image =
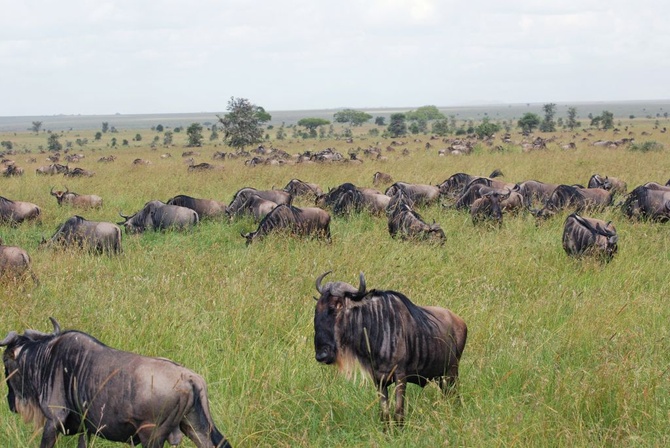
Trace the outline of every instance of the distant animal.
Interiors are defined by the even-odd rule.
[[[152,162],[148,160],[139,158],[137,158],[133,160],[132,164],[135,165],[142,165],[147,166],[152,164]]]
[[[264,217],[259,224],[256,231],[245,234],[241,233],[242,237],[246,238],[247,245],[266,236],[271,233],[281,231],[289,231],[294,234],[300,236],[314,236],[324,238],[329,242],[331,238],[330,227],[330,215],[325,211],[319,208],[312,207],[300,208],[284,204],[280,204]]]
[[[62,330],[55,318],[50,318],[54,328],[51,334],[26,329],[23,335],[11,330],[0,343],[5,348],[3,358],[10,411],[17,413],[43,430],[40,448],[54,448],[59,434],[72,435],[79,434],[79,448],[85,448],[92,435],[112,441],[147,447],[163,447],[166,441],[175,446],[179,444],[184,434],[199,448],[229,448],[230,444],[214,424],[209,408],[206,383],[202,377],[190,370],[168,359],[147,357],[111,348],[90,335],[76,330]]]
[[[392,197],[386,212],[389,235],[393,238],[399,235],[401,239],[406,239],[425,240],[444,244],[446,237],[443,231],[439,225],[434,223],[430,225],[425,222],[422,217],[409,206],[408,203],[401,201],[393,201]]]
[[[493,222],[499,226],[502,226],[503,215],[501,202],[509,197],[511,193],[509,190],[506,191],[494,190],[486,193],[474,201],[470,209],[471,217],[474,225],[486,221]]]
[[[12,225],[15,225],[24,221],[33,220],[40,218],[41,211],[40,207],[30,202],[16,201],[0,196],[0,223],[8,223]]]
[[[373,185],[376,186],[382,185],[389,184],[393,183],[393,180],[390,174],[379,172],[379,171],[374,173],[373,178]]]
[[[589,180],[587,186],[589,188],[601,188],[605,190],[612,191],[615,193],[626,194],[627,190],[627,184],[623,181],[617,178],[613,177],[605,176],[604,178],[598,174],[593,174]]]
[[[56,163],[53,164],[36,168],[36,175],[47,175],[64,174],[68,172],[69,168],[68,166]]]
[[[119,225],[124,225],[127,234],[141,233],[147,230],[166,230],[170,229],[179,230],[187,230],[199,223],[199,216],[195,211],[189,208],[173,205],[169,205],[157,200],[153,200],[146,203],[142,209],[134,214],[129,216],[118,213],[125,221],[117,223]]]
[[[65,173],[64,172],[64,176],[71,177],[91,177],[95,175],[95,172],[78,167],[72,169]]]
[[[670,189],[656,189],[656,187],[650,188],[644,185],[637,187],[627,195],[621,207],[622,211],[628,218],[643,219],[648,219],[654,221],[665,222],[670,220]]]
[[[269,213],[278,206],[275,202],[262,198],[256,194],[251,194],[244,203],[237,210],[234,214],[228,213],[231,219],[243,215],[249,215],[253,217],[254,221],[259,222]]]
[[[283,189],[294,197],[303,196],[311,196],[316,197],[324,193],[321,188],[318,184],[314,183],[305,182],[301,180],[293,178],[295,179],[291,179]]]
[[[396,182],[383,193],[390,197],[394,195],[398,190],[402,190],[416,205],[428,205],[437,202],[440,196],[440,188],[437,186],[421,184],[413,184],[402,182]]]
[[[8,163],[10,164],[7,164],[2,172],[2,175],[6,177],[18,176],[22,176],[24,173],[24,168],[17,166],[13,163]]]
[[[77,247],[89,250],[97,253],[118,254],[122,252],[122,245],[121,230],[115,223],[90,221],[80,216],[76,215],[66,220],[56,231],[48,241],[43,237],[40,244],[47,246],[59,245],[67,247]]]
[[[571,256],[580,257],[584,255],[589,255],[601,258],[607,261],[611,260],[617,250],[618,236],[615,228],[610,222],[606,222],[598,219],[582,217],[575,213],[567,217],[564,225],[563,240],[563,247],[566,253]]]
[[[63,206],[63,203],[72,205],[72,206],[85,209],[88,208],[101,208],[103,205],[103,201],[101,197],[96,195],[81,195],[74,192],[70,192],[68,188],[64,191],[59,190],[55,192],[53,186],[50,191],[50,194],[56,198],[59,206]]]
[[[223,202],[218,201],[211,199],[202,199],[184,195],[178,195],[165,201],[167,205],[174,205],[188,208],[197,212],[199,219],[214,218],[220,218],[226,216],[228,206]]]
[[[27,274],[29,274],[35,284],[39,284],[39,280],[32,270],[30,257],[24,249],[16,246],[6,246],[0,237],[0,278],[11,279],[21,279]]]
[[[187,169],[189,173],[190,172],[208,171],[211,170],[222,170],[224,167],[221,165],[215,165],[205,162],[197,164],[190,164]]]
[[[104,163],[108,163],[113,162],[116,160],[116,156],[114,155],[111,155],[107,156],[99,157],[98,162]]]
[[[282,204],[291,205],[293,197],[291,194],[283,190],[271,189],[273,190],[260,190],[250,187],[244,187],[236,192],[228,207],[228,212],[231,216],[236,214],[238,209],[246,202],[250,195],[255,194],[261,197],[261,198],[269,200],[279,205]]]
[[[344,282],[329,282],[322,286],[322,279],[331,272],[327,272],[316,278],[316,289],[319,294],[315,308],[314,327],[315,360],[328,365],[336,364],[341,372],[351,377],[357,364],[371,377],[380,394],[382,420],[388,422],[390,418],[388,395],[388,386],[396,383],[394,419],[398,424],[404,423],[404,397],[407,383],[413,383],[423,387],[430,381],[437,381],[445,393],[454,387],[458,378],[459,363],[465,347],[467,336],[467,327],[463,319],[448,309],[432,306],[418,306],[402,293],[388,290],[367,290],[364,274],[360,274],[358,288]]]

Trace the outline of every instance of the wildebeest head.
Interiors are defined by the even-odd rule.
[[[338,361],[338,350],[336,340],[336,323],[345,307],[347,299],[357,301],[362,299],[366,293],[366,287],[364,273],[360,272],[358,289],[346,282],[329,282],[324,285],[321,284],[323,278],[332,271],[328,271],[316,278],[316,289],[320,295],[317,301],[314,320],[315,334],[314,340],[316,361],[326,364],[331,364]]]
[[[147,202],[143,208],[133,215],[127,216],[120,213],[118,214],[125,220],[121,222],[116,223],[125,227],[127,233],[130,234],[140,233],[153,227],[153,214],[158,207],[164,205],[162,202],[155,200]]]

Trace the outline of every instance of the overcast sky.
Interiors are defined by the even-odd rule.
[[[224,111],[231,96],[244,97],[270,111],[351,107],[356,108],[434,105],[447,106],[480,104],[670,99],[670,2],[655,0],[516,0],[308,0],[0,0],[0,116],[69,114],[151,113]]]

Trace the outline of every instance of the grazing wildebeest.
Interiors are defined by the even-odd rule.
[[[36,168],[36,174],[41,175],[47,175],[64,174],[69,171],[69,167],[65,165],[55,163],[47,166],[43,166]]]
[[[421,184],[411,184],[403,182],[396,182],[383,193],[390,197],[396,194],[397,191],[401,190],[417,205],[428,205],[438,201],[440,196],[440,188],[437,186]]]
[[[375,172],[373,176],[373,185],[377,186],[382,185],[394,183],[392,178],[389,174],[381,172]]]
[[[430,225],[426,223],[420,215],[412,209],[408,203],[402,200],[393,200],[403,196],[397,193],[391,200],[386,210],[389,234],[393,238],[400,235],[401,239],[409,239],[426,240],[443,244],[446,239],[444,232],[439,225],[434,223]]]
[[[529,180],[519,184],[519,192],[522,196],[524,200],[524,205],[528,208],[532,207],[534,201],[538,201],[543,204],[547,202],[554,191],[560,184],[556,184],[546,183],[533,180]]]
[[[59,190],[55,192],[52,187],[49,193],[56,198],[60,207],[63,203],[72,205],[72,206],[85,209],[88,208],[101,208],[103,205],[103,201],[101,197],[96,195],[81,195],[74,192],[70,192],[68,188],[64,191]]]
[[[166,205],[172,205],[184,207],[194,210],[198,215],[200,219],[225,217],[228,206],[225,203],[211,199],[206,199],[196,198],[185,195],[178,195],[167,200]]]
[[[346,182],[333,189],[331,189],[326,193],[316,197],[316,205],[332,209],[334,215],[339,216],[346,216],[355,213],[360,212],[363,208],[364,203],[363,194],[354,184]]]
[[[250,195],[255,194],[263,198],[274,202],[279,205],[282,204],[291,205],[293,197],[291,194],[283,190],[271,189],[273,190],[260,190],[250,187],[244,187],[236,192],[232,200],[228,206],[228,213],[233,216],[241,206],[246,202]]]
[[[316,361],[326,364],[336,364],[342,373],[351,376],[357,364],[371,377],[380,392],[381,416],[383,421],[389,421],[388,386],[396,383],[394,420],[401,425],[404,420],[404,399],[406,383],[413,383],[423,387],[430,381],[437,381],[444,392],[450,390],[457,382],[459,362],[467,340],[467,327],[463,319],[448,309],[432,306],[416,306],[402,293],[385,290],[366,290],[365,278],[361,272],[358,289],[345,282],[329,282],[322,286],[321,282],[329,271],[316,278],[316,288],[320,296],[316,304],[314,322],[315,333],[314,340]]]
[[[312,207],[300,208],[284,204],[280,204],[262,219],[256,231],[245,234],[241,233],[246,240],[247,245],[251,244],[254,240],[262,238],[272,232],[287,230],[296,235],[303,236],[308,236],[313,235],[319,237],[323,237],[329,242],[331,238],[330,229],[330,215],[325,211],[319,208]]]
[[[22,176],[24,173],[24,169],[21,167],[16,166],[14,163],[11,163],[6,165],[4,170],[2,171],[2,175],[6,177],[17,176]]]
[[[460,195],[465,189],[466,185],[470,184],[474,180],[483,176],[470,175],[465,173],[456,173],[437,186],[438,187],[441,195],[454,196]],[[490,179],[503,176],[502,172],[499,169],[495,169],[489,176]]]
[[[6,246],[0,237],[0,278],[8,278],[19,279],[25,276],[25,274],[29,274],[33,280],[35,284],[39,284],[39,280],[32,270],[31,267],[31,260],[27,252],[22,248],[15,246]]]
[[[480,197],[475,200],[471,206],[470,211],[472,220],[475,225],[484,221],[491,221],[500,226],[502,225],[503,215],[501,202],[509,197],[511,193],[508,189],[507,191],[494,190],[485,193]]]
[[[474,183],[476,184],[469,185],[457,199],[453,206],[456,210],[469,210],[474,202],[485,194],[492,191],[496,191],[496,188],[488,186],[484,184],[478,183]]]
[[[563,242],[563,247],[568,255],[579,257],[583,255],[591,255],[602,258],[607,261],[611,260],[617,249],[618,236],[615,228],[610,222],[606,222],[598,219],[582,217],[575,213],[567,217],[564,225]]]
[[[40,215],[41,211],[40,207],[30,202],[16,201],[0,196],[0,223],[5,222],[14,225],[29,220],[37,219]]]
[[[124,226],[127,234],[140,233],[149,230],[166,230],[170,229],[183,230],[190,229],[199,222],[199,217],[196,211],[189,208],[173,205],[168,205],[158,200],[154,200],[146,203],[141,210],[130,216],[126,216],[120,213],[118,214],[126,221],[117,223]]]
[[[283,189],[294,197],[310,195],[313,195],[315,198],[323,194],[321,187],[315,183],[310,183],[297,179],[291,179]]]
[[[636,188],[628,194],[622,206],[623,213],[630,218],[646,219],[663,222],[670,220],[670,190],[650,188],[643,185]]]
[[[147,166],[152,164],[152,162],[148,160],[139,158],[137,158],[133,160],[132,164],[135,165],[142,165]]]
[[[589,209],[599,209],[612,204],[612,199],[613,193],[600,188],[584,188],[567,185],[559,185],[545,203],[543,208],[539,210],[530,210],[533,215],[539,218],[546,218],[552,216],[560,210],[570,208],[577,212]]]
[[[64,173],[64,176],[71,177],[91,177],[96,174],[94,173],[96,172],[88,170],[78,167],[75,168],[68,171]]]
[[[589,188],[599,188],[614,192],[615,193],[626,194],[627,190],[627,184],[623,181],[617,178],[607,176],[603,177],[598,174],[593,174],[589,180],[587,186]]]
[[[54,448],[58,434],[79,435],[79,448],[85,448],[92,435],[112,441],[157,448],[162,447],[166,441],[173,445],[179,444],[184,433],[200,448],[231,447],[214,423],[209,408],[206,383],[202,377],[190,370],[168,359],[148,357],[111,348],[88,334],[74,330],[62,331],[57,321],[50,317],[54,330],[49,334],[35,330],[25,330],[23,336],[12,330],[0,343],[5,348],[3,357],[10,410],[43,429],[41,448]]]
[[[196,172],[214,170],[222,170],[225,168],[221,165],[215,165],[205,162],[201,162],[203,163],[195,164],[191,164],[187,167],[188,172]]]
[[[121,237],[121,231],[119,227],[113,223],[107,222],[100,222],[90,221],[80,216],[75,215],[66,220],[57,230],[49,240],[43,238],[41,244],[46,245],[76,246],[100,253],[117,254],[122,252]]]
[[[269,213],[278,206],[275,202],[262,198],[256,194],[250,194],[247,199],[237,210],[233,215],[229,213],[230,219],[246,214],[252,216],[255,221],[259,222]]]
[[[383,215],[391,200],[391,197],[381,193],[375,193],[367,191],[369,189],[360,189],[362,194],[363,208],[367,210],[374,215]]]

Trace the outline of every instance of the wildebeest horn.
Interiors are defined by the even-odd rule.
[[[59,324],[54,317],[49,317],[50,320],[54,328],[54,334],[59,334],[61,333],[61,329]]]
[[[1,341],[0,342],[0,346],[6,346],[13,342],[17,337],[18,339],[18,333],[15,331],[10,331],[6,337]]]
[[[69,193],[69,189],[66,185],[65,187],[66,189],[65,194]]]
[[[130,216],[123,215],[119,210],[118,214],[127,221],[128,220],[132,217]]]
[[[331,273],[333,271],[328,271],[320,275],[316,280],[316,289],[320,294],[322,293],[321,282],[325,276]]]
[[[362,296],[363,295],[365,294],[366,286],[365,278],[363,272],[361,271],[359,275],[359,284],[358,295]]]
[[[50,190],[50,194],[53,196],[57,196],[56,195],[53,191],[54,187],[52,186]]]

